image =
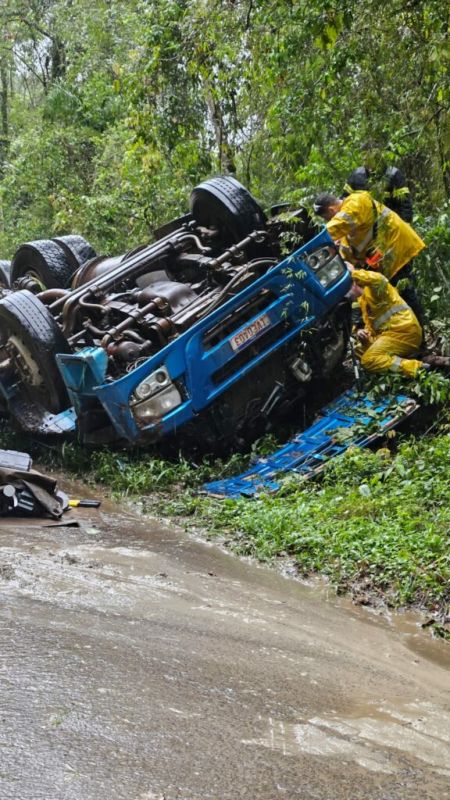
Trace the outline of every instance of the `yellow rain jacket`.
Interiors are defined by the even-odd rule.
[[[390,280],[397,272],[426,246],[411,226],[400,218],[396,213],[372,198],[369,192],[357,191],[344,198],[342,207],[326,225],[328,231],[332,238],[340,243],[341,255],[355,265],[364,265],[369,252],[378,251],[381,259],[376,267]]]
[[[370,372],[399,371],[409,377],[415,377],[417,371],[424,365],[422,361],[408,357],[418,350],[422,341],[422,329],[414,313],[402,299],[398,292],[381,273],[361,269],[353,271],[352,276],[355,283],[364,289],[359,301],[366,331],[369,335],[371,341],[360,345],[361,365]]]

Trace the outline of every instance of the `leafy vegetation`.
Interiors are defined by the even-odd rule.
[[[438,436],[424,443],[404,442],[394,458],[386,448],[376,452],[351,449],[343,456],[329,464],[321,483],[301,484],[292,479],[287,482],[282,496],[265,495],[251,503],[244,500],[223,502],[219,508],[211,508],[211,518],[218,527],[239,534],[239,550],[264,559],[284,554],[294,557],[301,574],[321,573],[329,576],[340,590],[351,590],[354,596],[364,602],[372,602],[374,593],[393,605],[412,603],[443,609],[449,601],[450,558],[449,554],[450,486],[448,471],[450,440],[449,436]]]
[[[94,7],[85,0],[21,0],[0,7],[3,36],[0,45],[0,256],[6,259],[24,240],[69,232],[82,233],[101,251],[118,252],[148,239],[150,229],[185,207],[191,186],[213,173],[232,172],[267,204],[285,199],[308,202],[320,188],[340,191],[351,169],[363,162],[380,173],[390,163],[402,167],[415,194],[416,224],[429,245],[417,266],[432,316],[439,316],[448,303],[449,209],[449,11],[432,0],[394,0],[387,15],[379,0],[297,0],[288,3],[257,0],[128,0],[99,0]]]

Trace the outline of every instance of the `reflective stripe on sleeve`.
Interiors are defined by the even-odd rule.
[[[390,368],[390,370],[394,372],[398,372],[401,368],[401,364],[402,360],[400,357],[396,356],[393,357],[393,362]]]
[[[373,327],[375,331],[376,331],[395,314],[409,309],[409,306],[406,304],[399,304],[393,306],[380,316],[373,321]]]
[[[343,219],[347,221],[351,226],[353,230],[356,226],[356,224],[354,220],[350,215],[343,211],[340,211],[336,213],[335,218]]]

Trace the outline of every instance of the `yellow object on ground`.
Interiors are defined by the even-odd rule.
[[[96,500],[92,500],[70,499],[68,502],[68,506],[71,508],[85,507],[86,508],[97,508],[101,505],[101,501]]]
[[[377,201],[366,191],[357,191],[344,198],[340,209],[325,226],[333,239],[340,242],[341,255],[352,263],[360,266],[364,264],[369,251],[378,250],[382,256],[379,265],[381,271],[389,280],[426,246],[411,226],[400,218],[396,213]]]
[[[358,346],[362,367],[369,372],[382,372],[387,371],[400,372],[409,377],[414,377],[423,364],[421,360],[408,357],[414,354],[420,347],[423,334],[422,329],[415,315],[396,290],[382,274],[365,270],[353,270],[352,277],[355,283],[362,288],[363,292],[359,300],[366,331],[369,337],[367,342]]]

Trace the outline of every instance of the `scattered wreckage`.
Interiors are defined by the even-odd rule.
[[[28,454],[16,451],[0,449],[0,518],[8,516],[19,517],[49,517],[57,520],[69,506],[69,500],[66,494],[58,489],[56,480],[32,469],[32,460]]]
[[[267,456],[260,456],[241,474],[207,483],[203,487],[204,492],[218,498],[252,497],[262,492],[276,493],[283,485],[283,477],[295,475],[300,480],[310,479],[321,474],[330,460],[351,448],[367,446],[374,443],[413,414],[420,407],[416,400],[401,394],[388,394],[376,399],[354,387],[340,395],[333,401],[321,409],[320,413],[311,425],[293,436],[289,441]]]
[[[352,280],[334,244],[325,230],[317,234],[303,208],[298,211],[278,205],[268,219],[251,194],[232,177],[215,177],[197,186],[190,195],[190,212],[157,230],[153,241],[118,257],[97,256],[83,237],[70,236],[27,243],[18,248],[5,279],[12,284],[0,301],[0,390],[8,413],[27,431],[50,433],[76,430],[81,442],[110,442],[115,439],[144,444],[175,436],[186,436],[212,450],[255,435],[300,398],[306,396],[312,381],[331,375],[344,359],[349,334],[350,308],[345,296]]]

